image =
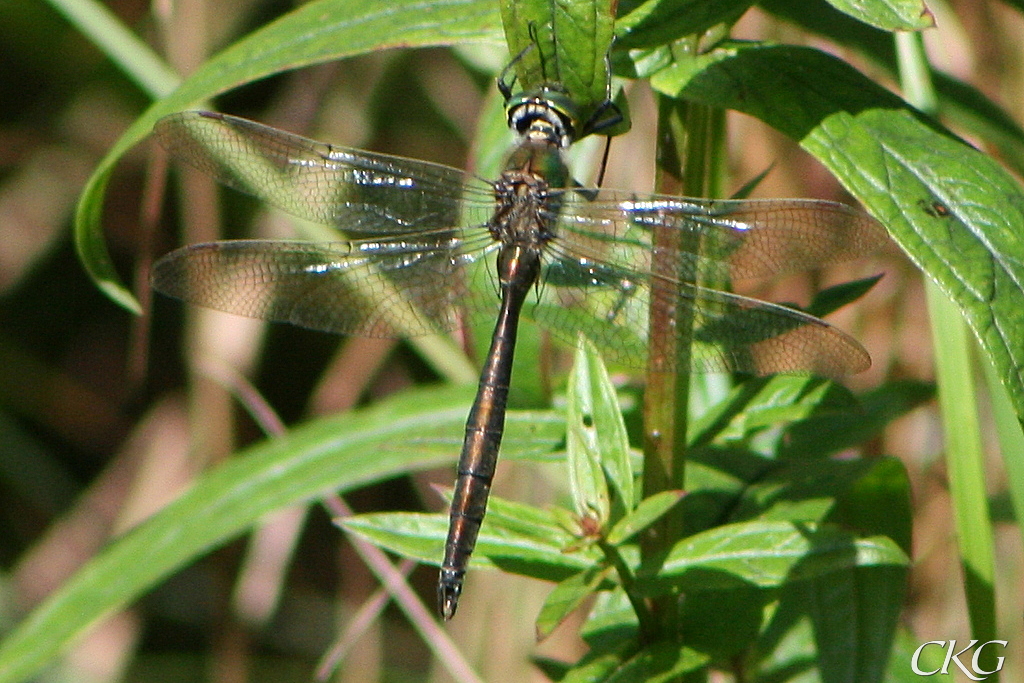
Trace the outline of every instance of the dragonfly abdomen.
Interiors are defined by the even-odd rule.
[[[468,561],[472,554],[484,515],[503,433],[514,351],[520,314],[524,303],[540,272],[540,250],[513,244],[504,244],[499,253],[498,259],[502,298],[501,307],[475,400],[467,421],[465,436],[451,508],[449,530],[439,577],[438,592],[439,610],[444,619],[450,619],[455,613]]]

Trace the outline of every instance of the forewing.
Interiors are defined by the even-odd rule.
[[[630,268],[642,271],[651,267],[652,258],[674,259],[681,277],[692,280],[701,277],[737,279],[758,278],[808,270],[866,255],[881,247],[887,239],[885,228],[868,214],[842,203],[808,199],[716,200],[655,195],[640,196],[623,192],[563,190],[557,235],[576,252],[601,258],[603,253],[616,253]],[[677,234],[673,241],[685,245],[685,252],[658,253],[665,248],[654,245],[654,235],[656,230]]]
[[[153,133],[173,157],[204,172],[224,184],[254,196],[293,215],[359,235],[395,235],[457,224],[461,199],[487,207],[494,205],[485,183],[473,181],[466,187],[463,171],[438,164],[324,144],[254,122],[217,113],[192,111],[169,115],[157,122]]]

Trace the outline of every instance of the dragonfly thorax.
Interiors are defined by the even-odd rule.
[[[544,177],[525,168],[521,170],[508,170],[494,183],[496,206],[489,228],[492,237],[504,245],[516,245],[539,252],[553,235],[549,222],[553,215],[548,184]]]

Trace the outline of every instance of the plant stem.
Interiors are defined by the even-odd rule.
[[[970,333],[958,308],[933,281],[925,281],[935,358],[939,405],[944,427],[946,459],[966,597],[973,638],[986,642],[997,637],[994,589],[994,545],[984,478],[983,451],[970,353]],[[937,100],[931,81],[929,67],[920,34],[898,32],[895,36],[902,88],[909,103],[928,113],[935,113]],[[990,656],[990,660],[982,663],[984,668],[994,670],[994,655],[982,650],[982,657]],[[997,384],[990,390],[1000,392],[1005,390]]]
[[[673,227],[654,229],[655,255],[652,259],[652,272],[659,276],[652,281],[649,327],[649,356],[644,411],[644,461],[643,494],[645,498],[669,489],[684,490],[693,321],[690,290],[696,282],[697,273],[689,272],[679,254],[687,252],[696,253],[701,247],[698,235]],[[660,96],[657,193],[705,197],[714,176],[713,150],[720,119],[710,108]],[[653,570],[668,551],[684,534],[683,506],[678,507],[648,530],[641,538],[643,565]],[[669,596],[656,601],[652,608],[666,636],[676,620],[678,596]]]

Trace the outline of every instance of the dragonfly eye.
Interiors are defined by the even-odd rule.
[[[508,124],[518,135],[526,137],[535,136],[550,140],[560,147],[568,147],[575,139],[575,130],[573,120],[568,112],[560,108],[552,101],[539,96],[520,97],[508,105]]]

